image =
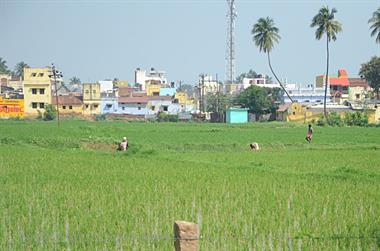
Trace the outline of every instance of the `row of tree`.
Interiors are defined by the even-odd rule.
[[[17,64],[16,64],[13,71],[9,69],[8,68],[7,63],[4,59],[0,57],[0,74],[7,74],[18,77],[22,77],[23,75],[23,69],[29,67],[29,65],[22,61]]]
[[[315,37],[319,41],[325,34],[326,38],[326,44],[327,56],[325,85],[324,104],[324,115],[327,120],[326,103],[328,82],[329,66],[329,42],[337,40],[337,33],[342,32],[342,26],[340,22],[335,19],[335,14],[337,11],[334,7],[331,11],[328,6],[324,6],[319,11],[312,19],[310,26],[316,28]],[[287,95],[290,100],[293,101],[289,95],[281,82],[273,70],[270,59],[270,55],[275,43],[278,43],[281,38],[279,34],[279,28],[276,27],[272,18],[267,17],[265,18],[260,18],[256,24],[254,24],[251,34],[253,35],[253,40],[255,44],[260,50],[267,54],[269,67],[272,73],[280,85],[282,89]],[[380,69],[378,65],[379,58],[375,57],[369,62],[362,65],[362,69],[360,71],[360,75],[364,77],[375,90],[377,92],[377,96],[379,99],[379,88],[380,84],[378,78]],[[371,30],[371,36],[376,36],[376,42],[380,44],[380,6],[368,21]]]

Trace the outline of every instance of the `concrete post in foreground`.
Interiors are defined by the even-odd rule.
[[[198,224],[192,223],[193,222],[179,221],[175,221],[174,226],[174,236],[175,240],[174,244],[175,248],[175,251],[198,251],[199,245],[198,241],[199,239],[199,231]]]

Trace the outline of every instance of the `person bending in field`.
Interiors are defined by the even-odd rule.
[[[250,144],[250,146],[251,150],[256,151],[260,150],[259,149],[259,147],[258,143],[254,142]]]
[[[119,145],[119,150],[124,151],[126,151],[128,148],[128,139],[125,137],[123,137],[123,139],[121,143]]]
[[[307,134],[306,139],[309,143],[311,143],[313,134],[313,129],[310,123],[308,126],[308,130]]]

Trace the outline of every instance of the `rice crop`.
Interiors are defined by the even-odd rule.
[[[238,125],[195,123],[155,123],[95,122],[68,120],[62,121],[60,129],[54,122],[22,121],[0,121],[0,250],[173,250],[173,221],[184,220],[198,223],[200,227],[200,250],[380,250],[380,128],[345,127],[341,128],[316,127],[312,144],[305,142],[306,126],[281,123],[271,123]],[[116,144],[124,136],[128,136],[130,147],[127,152],[116,152]],[[249,151],[249,143],[257,141],[262,149],[258,152]]]

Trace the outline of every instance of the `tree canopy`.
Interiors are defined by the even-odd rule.
[[[8,68],[6,60],[4,60],[4,59],[0,57],[0,74],[10,74],[11,72]]]
[[[29,68],[29,65],[22,61],[18,63],[15,67],[14,71],[14,75],[18,77],[23,77],[24,73],[24,68]]]
[[[206,97],[206,108],[207,112],[223,112],[228,108],[231,106],[231,99],[227,94],[221,93],[217,93],[215,94],[207,94]]]
[[[372,19],[371,17],[368,21],[369,24],[371,24],[370,29],[372,29],[371,34],[371,36],[375,36],[376,38],[376,42],[379,43],[380,43],[380,6],[373,14]]]
[[[380,57],[376,56],[372,57],[370,61],[361,65],[361,68],[359,74],[362,78],[366,79],[369,84],[374,90],[377,94],[377,99],[380,99],[379,91],[380,87]]]
[[[279,88],[267,88],[255,86],[251,86],[242,92],[235,98],[234,103],[238,104],[245,108],[248,108],[251,113],[260,114],[266,114],[275,112],[278,107],[278,105],[282,100],[282,90]]]

